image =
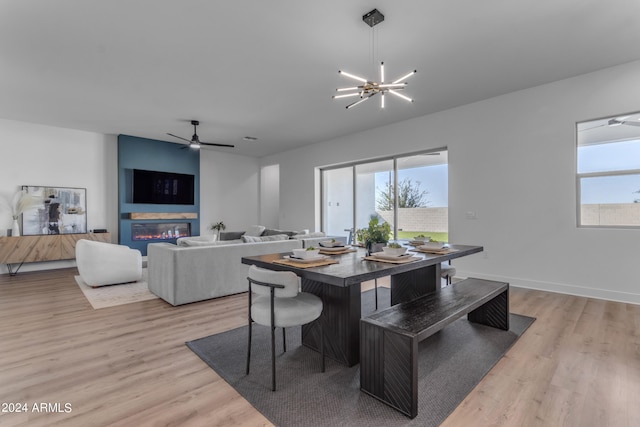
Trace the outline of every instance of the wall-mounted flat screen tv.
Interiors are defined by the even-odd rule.
[[[164,204],[173,204],[194,205],[194,194],[195,175],[135,169],[133,171],[133,203]]]

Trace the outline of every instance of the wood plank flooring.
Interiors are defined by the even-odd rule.
[[[91,307],[74,281],[75,268],[0,276],[0,405],[0,411],[11,409],[8,404],[27,403],[27,412],[0,412],[0,426],[269,426],[269,422],[185,346],[184,342],[244,325],[246,321],[246,298],[243,294],[174,308],[160,299],[96,310]],[[450,426],[639,426],[640,419],[640,306],[523,289],[511,288],[511,312],[538,317],[537,321],[442,425]],[[33,405],[49,404],[44,412],[33,411]]]

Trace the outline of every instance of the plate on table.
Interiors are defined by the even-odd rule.
[[[348,248],[344,246],[336,246],[330,247],[320,246],[320,251],[331,252],[341,252],[347,250]]]
[[[372,256],[383,260],[392,260],[390,261],[397,260],[401,260],[406,258],[410,258],[414,255],[413,254],[407,253],[400,255],[389,255],[383,253],[383,252],[379,252],[377,253],[373,253]]]
[[[312,258],[303,259],[292,256],[284,256],[284,259],[288,259],[295,262],[304,263],[312,263],[326,259],[328,257],[324,255],[320,255],[320,256]]]

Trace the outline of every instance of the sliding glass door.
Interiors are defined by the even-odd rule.
[[[376,215],[380,220],[390,224],[394,239],[409,239],[419,234],[429,235],[435,240],[448,241],[448,160],[447,151],[443,149],[437,151],[406,155],[369,162],[364,162],[322,170],[322,228],[328,235],[349,236],[349,231],[367,227],[372,215]]]
[[[447,150],[397,158],[397,171],[398,175],[397,190],[398,197],[397,202],[398,234],[397,238],[409,239],[421,234],[428,235],[434,240],[443,241],[448,241],[448,171]]]

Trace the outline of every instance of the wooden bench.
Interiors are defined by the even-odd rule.
[[[418,343],[439,331],[467,313],[469,321],[486,325],[505,330],[509,330],[509,312],[508,283],[469,278],[412,301],[399,304],[373,314],[360,320],[360,372],[361,390],[380,400],[412,418],[417,415],[418,401]]]

